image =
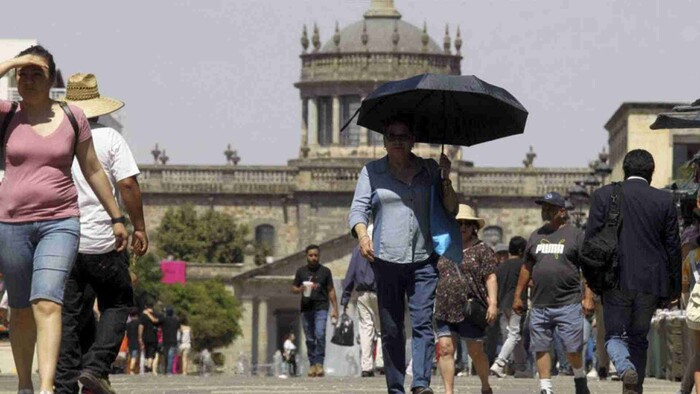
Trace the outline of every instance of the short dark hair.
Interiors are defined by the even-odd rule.
[[[643,149],[635,149],[626,154],[623,161],[623,170],[625,179],[626,179],[632,176],[637,176],[645,179],[649,182],[651,182],[652,176],[655,169],[655,165],[653,157],[649,152]]]
[[[510,239],[509,244],[509,249],[508,247],[509,254],[519,256],[523,255],[526,248],[527,242],[523,237],[519,236],[515,236]]]
[[[31,55],[38,56],[43,58],[47,61],[49,69],[49,78],[53,81],[55,77],[56,73],[56,66],[54,62],[53,55],[46,49],[40,45],[34,45],[20,52],[16,57],[20,57],[26,55]]]
[[[315,249],[320,251],[320,247],[318,245],[314,244],[309,244],[305,249],[305,254],[308,254],[309,251]]]

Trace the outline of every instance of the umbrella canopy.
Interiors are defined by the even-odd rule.
[[[659,114],[655,122],[649,127],[652,129],[668,129],[691,128],[700,128],[700,99],[694,102],[689,106],[678,106],[673,108],[673,112]]]
[[[469,146],[517,134],[523,133],[528,113],[521,103],[505,89],[489,84],[474,76],[423,74],[406,79],[383,84],[364,100],[360,108],[357,124],[378,132],[383,133],[385,124],[392,118],[399,116],[412,118],[416,142]]]

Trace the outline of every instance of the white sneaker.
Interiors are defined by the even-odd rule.
[[[599,376],[596,368],[591,368],[591,369],[587,375],[585,376],[589,379],[595,379],[599,378]]]
[[[490,371],[499,378],[502,378],[506,376],[506,375],[504,370],[505,366],[504,363],[502,366],[501,361],[502,360],[496,360],[490,368]]]

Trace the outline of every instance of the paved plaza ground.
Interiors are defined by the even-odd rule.
[[[267,394],[288,393],[320,394],[335,393],[351,394],[360,393],[386,393],[384,378],[339,378],[335,377],[282,379],[267,377],[246,377],[231,375],[213,375],[209,377],[189,376],[175,376],[171,377],[159,376],[133,376],[117,375],[112,378],[114,388],[120,394],[128,394],[145,393],[149,394],[184,393],[199,394],[212,393],[216,394],[263,393]],[[508,378],[499,380],[494,378],[492,385],[496,394],[514,394],[537,393],[538,381],[534,379],[518,379]],[[673,394],[678,390],[679,383],[653,379],[649,379],[645,385],[644,394]],[[589,381],[589,386],[592,394],[616,394],[621,392],[620,382],[600,381]],[[463,394],[472,393],[479,393],[478,377],[458,377],[456,381],[457,385],[457,393]],[[553,382],[556,394],[573,394],[573,377],[553,377]],[[16,377],[8,375],[0,375],[0,394],[16,394]],[[433,387],[437,393],[444,393],[439,376],[434,379]]]

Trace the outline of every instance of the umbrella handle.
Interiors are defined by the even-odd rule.
[[[443,181],[445,179],[445,175],[442,168],[440,170],[440,177]],[[442,144],[441,147],[441,155],[444,154],[444,144]]]

